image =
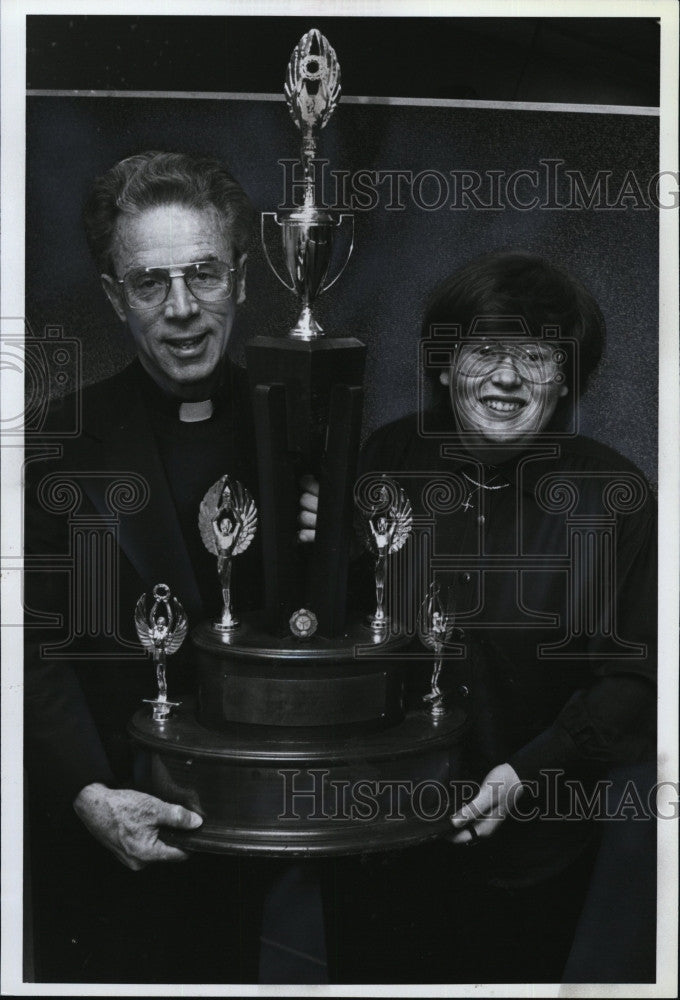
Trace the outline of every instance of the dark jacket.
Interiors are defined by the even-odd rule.
[[[198,503],[211,484],[226,471],[255,491],[251,426],[245,381],[240,369],[230,369],[213,418],[204,424],[179,424],[176,404],[168,400],[135,362],[121,373],[81,391],[81,433],[62,442],[57,457],[27,459],[25,487],[26,617],[25,719],[26,761],[31,788],[60,805],[68,805],[83,786],[94,781],[127,786],[132,780],[133,751],[126,732],[129,719],[145,698],[156,696],[152,662],[142,650],[134,630],[133,613],[139,596],[161,582],[168,584],[187,612],[190,628],[218,610],[220,593],[215,560],[201,545],[197,527]],[[258,556],[255,545],[236,562],[233,591],[241,604],[254,601]],[[186,641],[181,651],[168,661],[169,696],[192,689],[190,642]]]
[[[653,758],[655,749],[656,591],[656,524],[654,496],[639,470],[611,449],[581,436],[541,437],[522,456],[492,468],[474,460],[453,430],[450,413],[439,412],[419,424],[415,414],[376,431],[363,450],[363,473],[385,473],[400,484],[413,502],[414,532],[392,568],[392,612],[416,633],[417,617],[428,584],[435,579],[456,617],[444,677],[459,678],[466,666],[469,679],[468,772],[460,777],[480,780],[493,766],[508,761],[524,783],[539,782],[519,801],[525,815],[535,806],[553,820],[507,821],[473,856],[489,877],[510,885],[536,881],[566,866],[589,840],[591,824],[579,821],[579,808],[614,763]],[[423,670],[428,679],[432,660],[424,656]],[[564,819],[574,805],[574,819]]]

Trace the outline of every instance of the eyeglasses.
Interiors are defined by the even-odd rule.
[[[564,374],[560,371],[566,360],[566,353],[564,348],[538,341],[506,344],[493,341],[485,341],[461,345],[457,359],[453,362],[457,372],[465,377],[484,377],[496,370],[505,358],[510,358],[520,377],[537,384],[544,384],[564,381]]]
[[[152,309],[161,305],[167,300],[173,278],[181,276],[192,295],[201,302],[214,303],[228,299],[232,294],[234,286],[233,275],[236,269],[221,261],[211,260],[170,266],[139,268],[132,269],[116,282],[122,286],[123,297],[130,308],[136,310]]]

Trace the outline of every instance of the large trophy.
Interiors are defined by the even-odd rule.
[[[323,330],[311,311],[314,300],[337,281],[349,260],[353,244],[353,218],[350,213],[338,216],[315,205],[312,172],[317,150],[316,130],[325,127],[340,98],[340,69],[335,53],[323,35],[314,28],[304,36],[294,50],[290,60],[284,90],[291,117],[302,134],[301,159],[304,182],[304,201],[299,208],[278,213],[262,213],[262,245],[271,268],[284,286],[297,293],[303,305],[297,322],[289,332],[289,337],[310,340],[323,335]],[[337,234],[346,223],[350,237],[342,260],[333,279],[327,278]],[[271,240],[272,226],[278,226],[288,277],[282,277],[269,248],[277,239]]]
[[[299,209],[263,217],[262,234],[270,261],[282,254],[291,287],[302,301],[299,320],[286,336],[255,337],[246,348],[257,444],[257,482],[236,482],[226,473],[209,489],[197,514],[203,543],[215,557],[224,602],[220,618],[195,625],[191,633],[192,661],[197,677],[197,698],[184,700],[162,724],[142,707],[131,722],[131,734],[149,756],[149,792],[198,811],[205,820],[198,830],[171,834],[187,850],[286,856],[360,853],[420,842],[449,830],[448,814],[423,814],[422,784],[432,782],[448,783],[465,719],[462,707],[452,704],[440,719],[418,698],[411,705],[405,679],[415,655],[386,603],[400,587],[394,554],[409,544],[415,523],[409,498],[397,484],[378,476],[365,497],[357,484],[357,501],[367,544],[374,557],[377,608],[368,622],[367,607],[347,615],[348,574],[355,519],[355,486],[363,393],[364,345],[352,336],[324,336],[312,311],[315,298],[339,276],[352,247],[336,238],[352,224],[315,205],[309,170],[317,149],[317,133],[330,119],[340,95],[340,70],[333,48],[313,29],[295,46],[284,89],[293,120],[302,133],[301,165],[307,180]],[[260,613],[240,613],[237,558],[258,531],[265,581]],[[297,544],[299,477],[308,472],[320,480],[316,536],[312,547]],[[339,274],[327,280],[335,259]]]

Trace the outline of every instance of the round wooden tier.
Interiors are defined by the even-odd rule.
[[[302,641],[289,634],[281,637],[267,633],[256,618],[246,618],[236,632],[218,632],[206,621],[191,633],[198,684],[197,719],[208,729],[219,730],[234,723],[289,727],[350,726],[362,731],[399,722],[404,717],[403,684],[404,667],[397,654],[409,641],[399,634],[376,634],[360,623],[351,624],[343,635],[329,640],[316,635]]]
[[[420,843],[450,830],[446,794],[450,781],[460,777],[457,746],[465,724],[465,713],[457,706],[437,721],[424,710],[410,712],[396,725],[361,734],[327,726],[316,730],[234,724],[215,733],[197,722],[193,704],[186,703],[167,721],[157,724],[143,708],[131,720],[130,734],[144,750],[147,762],[147,790],[167,801],[180,803],[204,816],[203,827],[188,833],[164,832],[164,839],[188,850],[221,853],[267,854],[272,856],[349,854],[378,851]]]
[[[191,633],[198,684],[198,700],[185,703],[162,723],[153,720],[148,709],[140,709],[129,726],[132,737],[145,752],[147,790],[167,801],[180,803],[204,816],[202,828],[187,834],[167,833],[166,839],[196,851],[282,855],[299,854],[349,854],[408,845],[434,837],[449,829],[448,809],[437,807],[450,779],[459,777],[457,744],[465,724],[465,713],[454,703],[443,717],[435,720],[424,705],[405,713],[404,696],[404,662],[398,657],[408,640],[398,634],[377,635],[360,623],[351,624],[343,635],[332,639],[315,636],[305,640],[269,635],[255,616],[230,633],[219,632],[206,622]]]

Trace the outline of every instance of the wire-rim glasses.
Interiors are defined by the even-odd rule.
[[[129,270],[122,279],[117,279],[117,283],[122,287],[123,296],[128,307],[134,310],[143,310],[155,308],[167,301],[173,278],[182,277],[189,292],[200,302],[215,303],[229,299],[233,293],[236,268],[216,259],[169,266],[140,267]]]
[[[467,378],[486,377],[491,374],[508,359],[521,378],[536,384],[547,384],[551,382],[562,382],[564,378],[563,367],[566,361],[566,351],[561,347],[536,340],[525,342],[507,343],[485,340],[459,346],[454,364],[457,372]]]

